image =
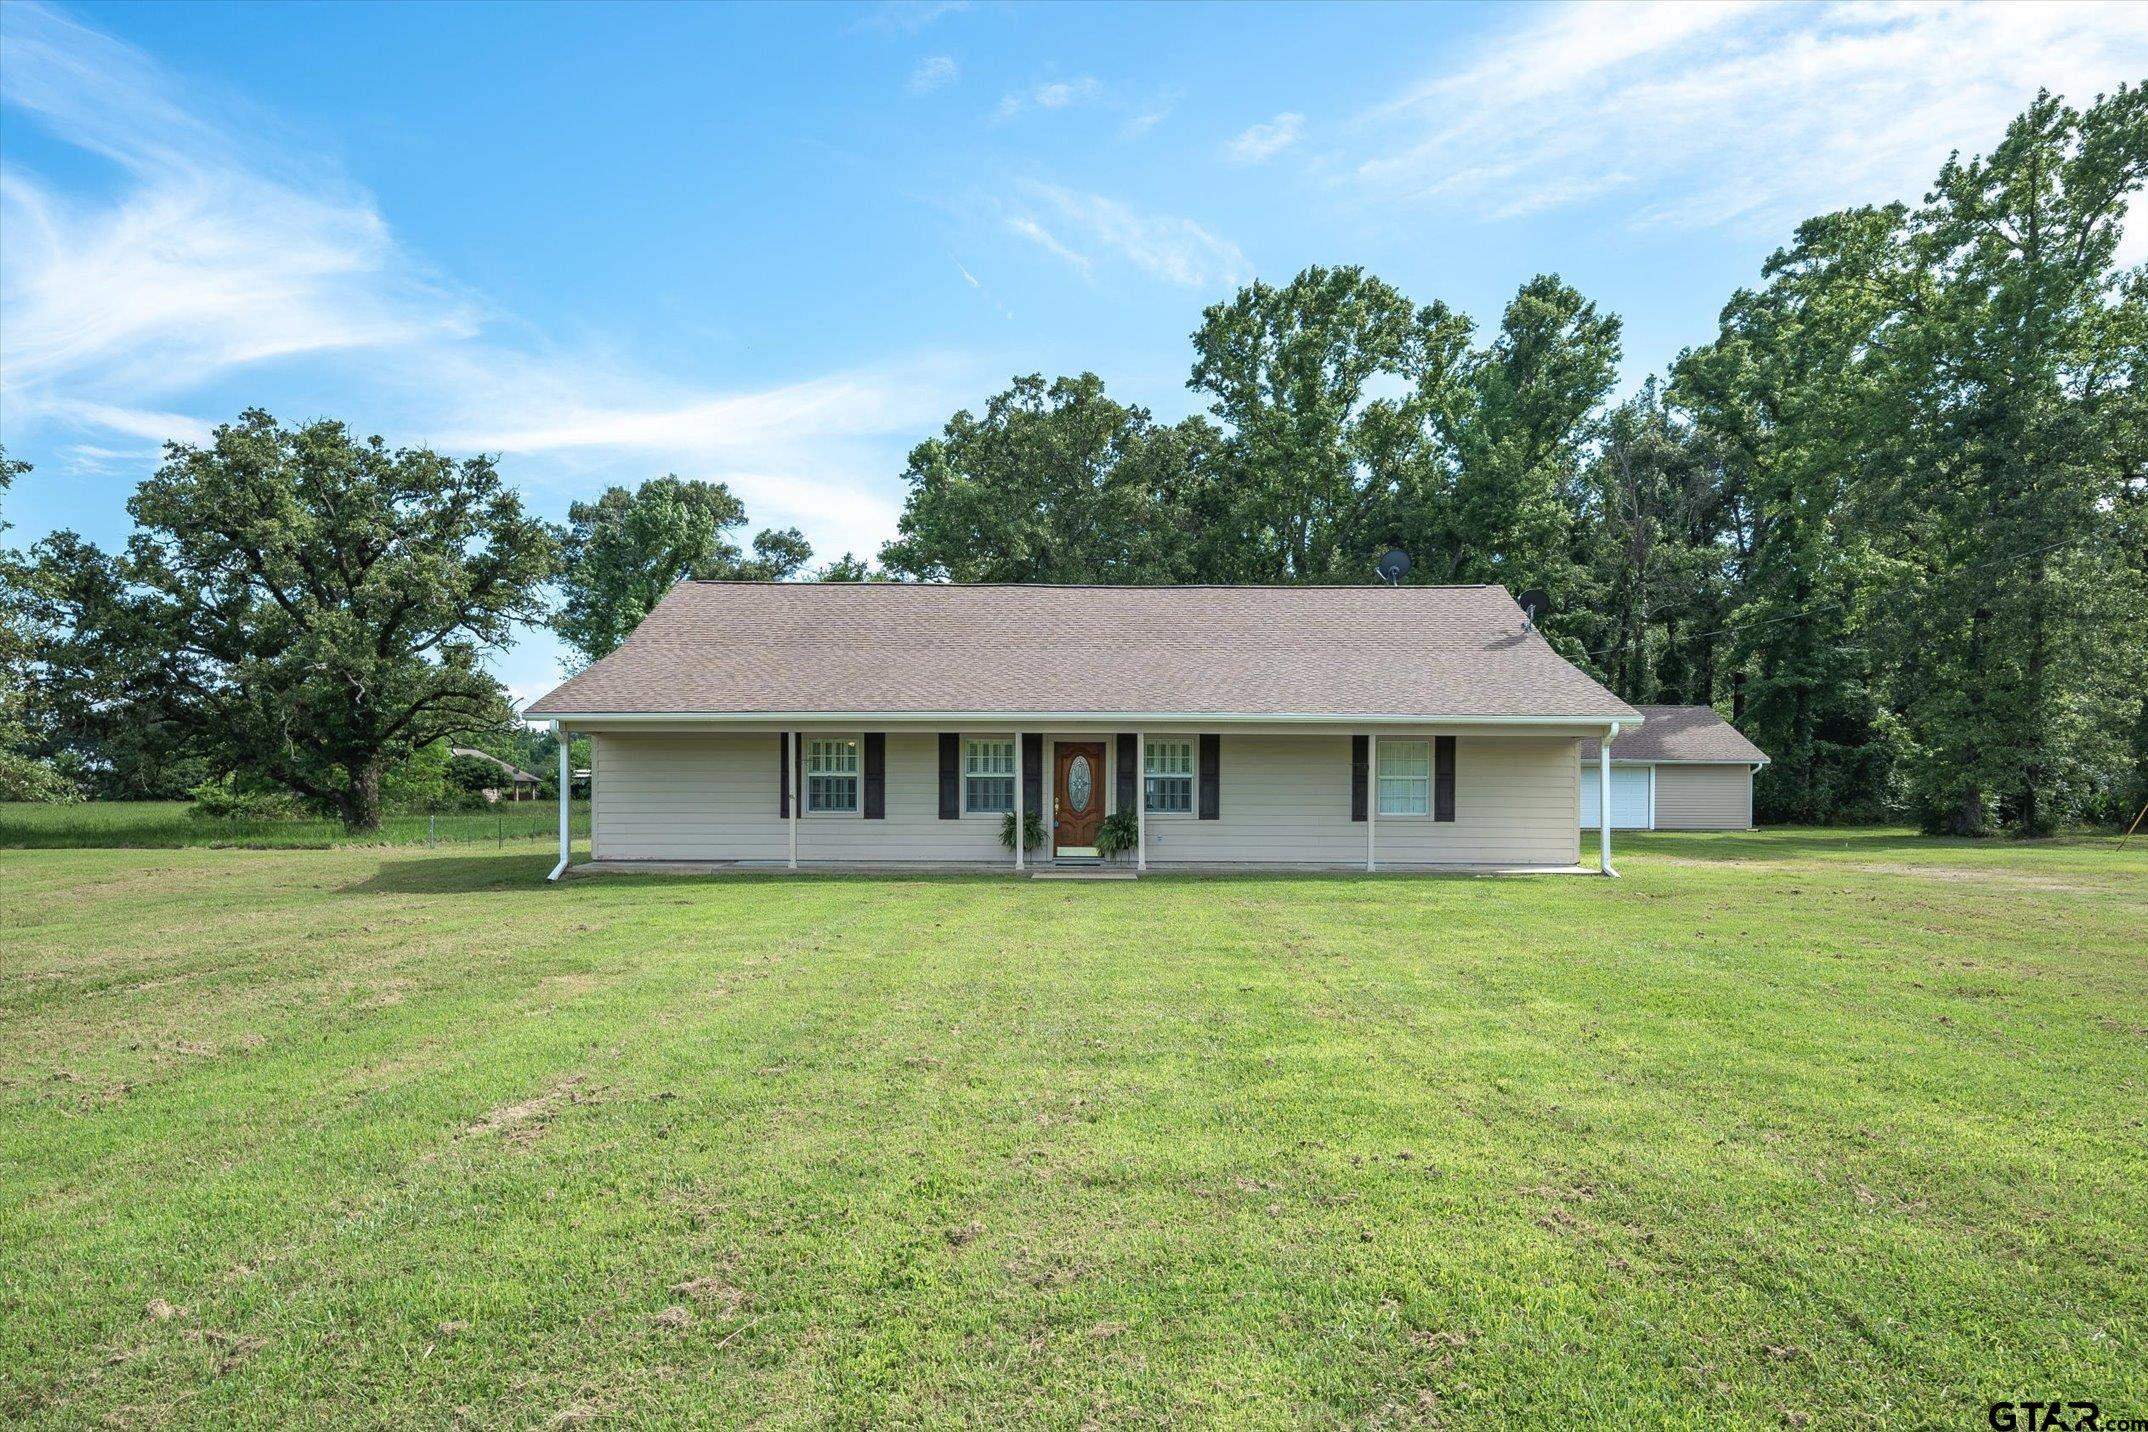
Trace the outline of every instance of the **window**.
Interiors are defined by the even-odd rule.
[[[860,769],[859,742],[856,738],[816,738],[807,740],[805,765],[806,787],[805,812],[810,813],[856,813],[859,808]]]
[[[1430,812],[1431,747],[1428,741],[1383,740],[1378,743],[1378,814],[1384,816],[1423,816]]]
[[[1015,799],[1015,744],[1011,738],[972,738],[965,742],[963,774],[966,809],[973,813],[1012,813]]]
[[[1187,814],[1194,810],[1194,742],[1189,739],[1152,739],[1146,740],[1144,780],[1146,811],[1160,814]]]

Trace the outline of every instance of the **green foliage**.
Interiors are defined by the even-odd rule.
[[[1213,429],[1196,418],[1169,428],[1155,424],[1147,411],[1108,399],[1101,380],[1087,373],[1046,383],[1040,375],[1023,376],[989,400],[982,418],[963,410],[950,419],[942,435],[914,447],[904,476],[910,490],[896,540],[884,545],[879,559],[888,572],[908,578],[973,582],[1103,582],[1137,584],[1183,580],[1188,574],[1189,481],[1216,440]]]
[[[0,546],[0,801],[65,803],[81,798],[80,785],[56,764],[40,755],[38,735],[35,730],[30,675],[38,642],[36,572],[17,550]],[[9,459],[0,447],[0,495],[4,495],[16,477],[32,470],[28,463]],[[11,525],[0,519],[0,534]]]
[[[53,684],[63,689],[77,728],[108,736],[121,724],[158,732],[157,753],[192,750],[217,770],[269,781],[335,812],[355,831],[379,824],[384,782],[421,750],[451,736],[499,728],[509,719],[499,686],[479,665],[481,653],[543,615],[538,587],[553,572],[555,545],[486,458],[455,461],[423,449],[390,450],[377,438],[360,441],[332,420],[286,429],[257,409],[219,428],[207,447],[168,444],[165,463],[128,502],[138,528],[124,556],[110,556],[64,532],[40,545],[40,570],[61,632],[40,655]]]
[[[1025,851],[1038,849],[1046,843],[1046,833],[1044,823],[1040,813],[1034,810],[1026,810],[1022,817],[1023,847]],[[1000,833],[1000,844],[1010,851],[1014,850],[1016,834],[1016,816],[1010,811],[1003,817]]]
[[[637,490],[611,486],[594,502],[574,502],[560,540],[564,560],[560,583],[565,598],[553,625],[565,642],[585,660],[592,661],[612,651],[675,584],[684,579],[777,580],[797,574],[811,558],[811,547],[795,528],[759,532],[750,558],[726,535],[747,522],[744,504],[721,482],[691,481],[668,475],[644,482]]]
[[[301,807],[288,790],[235,776],[228,776],[196,786],[190,793],[191,803],[186,810],[189,817],[200,820],[228,821],[239,820],[274,820],[298,817],[303,812]]]
[[[1106,816],[1100,824],[1095,844],[1098,854],[1105,859],[1114,859],[1133,850],[1139,842],[1139,826],[1136,812],[1121,809]]]

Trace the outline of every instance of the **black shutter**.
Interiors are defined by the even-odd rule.
[[[866,819],[885,819],[885,733],[864,733],[863,742],[862,817]]]
[[[1043,737],[1039,734],[1027,734],[1022,737],[1023,790],[1022,805],[1025,814],[1034,813],[1042,817]]]
[[[939,737],[939,819],[959,819],[961,813],[960,764],[960,736],[955,733],[942,733]]]
[[[1455,820],[1456,738],[1452,736],[1439,736],[1435,742],[1434,814],[1436,821],[1451,822]]]
[[[1369,738],[1365,735],[1356,735],[1351,738],[1351,819],[1355,822],[1362,822],[1368,819],[1368,782]]]
[[[790,815],[791,791],[790,766],[790,749],[793,738],[787,733],[779,733],[779,817],[787,820]]]
[[[1137,736],[1132,733],[1120,733],[1117,738],[1116,811],[1130,812],[1136,809],[1138,770]]]
[[[1215,820],[1219,818],[1220,736],[1216,734],[1202,734],[1199,738],[1199,769],[1200,775],[1199,820]]]

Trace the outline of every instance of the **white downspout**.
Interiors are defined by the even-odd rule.
[[[1604,876],[1617,877],[1611,861],[1612,799],[1611,766],[1611,745],[1621,728],[1619,723],[1612,722],[1600,744],[1599,774],[1600,871]]]
[[[547,881],[557,881],[568,867],[571,853],[571,779],[570,738],[560,723],[555,721],[551,724],[559,755],[558,811],[559,860],[548,876]]]
[[[1366,872],[1373,873],[1376,866],[1376,827],[1378,798],[1377,783],[1377,732],[1368,733],[1367,790],[1367,831]]]
[[[785,731],[789,757],[787,778],[790,786],[788,805],[788,853],[787,868],[793,871],[797,870],[798,819],[803,787],[801,770],[802,760],[801,744],[797,732]]]
[[[1024,817],[1024,758],[1022,734],[1018,729],[1013,735],[1015,780],[1014,803],[1014,870],[1018,873],[1023,871],[1025,862],[1024,851],[1025,840]]]
[[[1145,778],[1145,733],[1137,732],[1136,771],[1137,872],[1146,872],[1145,808],[1146,804]]]

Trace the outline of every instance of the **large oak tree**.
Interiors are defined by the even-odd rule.
[[[485,457],[457,460],[423,449],[391,449],[378,438],[360,440],[334,420],[284,428],[264,411],[249,410],[202,446],[168,444],[164,465],[128,501],[138,528],[124,555],[108,555],[66,533],[43,543],[43,572],[67,634],[44,653],[50,675],[109,725],[168,721],[217,769],[267,779],[335,812],[355,831],[378,827],[383,773],[435,741],[499,728],[510,718],[500,686],[480,665],[480,653],[506,641],[516,626],[544,618],[540,587],[554,570],[555,542]]]

